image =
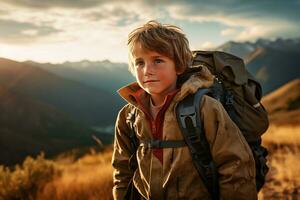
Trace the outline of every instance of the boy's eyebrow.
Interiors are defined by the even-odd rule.
[[[159,55],[161,56],[151,56],[154,58],[163,58],[163,56]]]
[[[144,60],[141,58],[135,58],[134,60],[135,62],[137,61]]]
[[[162,58],[165,56],[159,55],[154,55],[156,56],[152,56],[150,57],[155,59],[158,58]],[[139,57],[138,57],[134,59],[136,61],[143,60],[143,58]]]
[[[153,59],[157,59],[159,58],[162,59],[166,57],[162,55],[161,55],[155,55],[150,57]]]

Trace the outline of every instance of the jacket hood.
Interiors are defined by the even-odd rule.
[[[199,68],[199,70],[191,75],[182,85],[177,86],[181,89],[180,90],[176,95],[174,98],[175,101],[180,101],[190,94],[196,93],[196,91],[200,88],[207,88],[213,85],[214,79],[215,78],[208,69],[207,67],[203,66],[195,66]],[[133,82],[133,83],[123,87],[118,90],[119,95],[129,103],[137,106],[138,105],[143,104],[149,100],[150,96],[139,86],[137,82]]]

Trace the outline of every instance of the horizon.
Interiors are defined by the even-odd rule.
[[[152,1],[146,0],[140,1],[134,0],[130,2],[123,0],[108,1],[104,0],[84,0],[80,1],[60,0],[53,1],[47,0],[40,2],[32,0],[0,0],[0,57],[11,59],[21,62],[30,61],[42,63],[61,64],[65,62],[79,62],[85,60],[96,62],[106,60],[115,63],[127,63],[127,36],[130,31],[150,20],[154,19],[162,23],[172,24],[181,27],[188,39],[192,50],[199,49],[212,49],[230,41],[238,42],[255,41],[260,38],[272,40],[278,39],[300,38],[300,17],[297,11],[300,7],[300,2],[296,0],[285,2],[279,0],[271,2],[258,0],[249,2],[244,2],[240,0],[235,0],[228,2],[214,1],[210,2],[190,0],[183,2],[177,0],[170,2],[165,0],[161,1]]]
[[[102,60],[95,60],[83,58],[78,60],[67,60],[60,62],[55,62],[45,61],[41,62],[34,60],[18,60],[14,58],[1,57],[0,55],[0,59],[6,59],[19,62],[30,62],[42,64],[62,65],[63,65],[67,63],[74,63],[85,62],[85,61],[94,63],[98,62],[102,63],[105,62],[109,62],[113,64],[128,64],[128,61],[120,62],[115,62],[106,58],[105,58]],[[231,40],[224,43],[217,47],[216,48],[231,42],[240,43],[250,43],[254,44],[255,43],[259,40],[267,40],[273,42],[280,39],[287,40],[294,40],[294,39],[298,40],[299,39],[300,41],[300,37],[290,38],[286,38],[279,37],[271,39],[261,38],[257,38],[257,40],[255,41],[246,41],[240,42]],[[212,49],[202,49],[205,50],[214,50]]]

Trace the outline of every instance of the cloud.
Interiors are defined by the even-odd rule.
[[[2,0],[2,2],[8,4],[21,7],[24,7],[36,9],[41,9],[60,8],[74,8],[81,9],[90,8],[104,3],[111,2],[111,0]]]
[[[220,1],[218,4],[214,1],[208,1],[204,3],[201,1],[187,1],[183,4],[179,3],[175,4],[169,4],[168,9],[173,18],[177,18],[194,21],[215,21],[223,23],[229,25],[234,26],[238,26],[242,25],[241,22],[259,22],[259,20],[265,21],[267,20],[271,20],[275,18],[283,20],[290,20],[296,22],[298,21],[299,17],[296,13],[300,6],[296,4],[292,0],[288,3],[281,1],[275,1],[271,2],[267,1],[244,1],[233,0],[229,1]]]
[[[235,35],[237,32],[237,30],[233,28],[228,28],[221,31],[221,33],[222,36],[228,36]]]
[[[119,62],[122,61],[127,61],[127,34],[132,30],[155,16],[155,11],[141,3],[137,2],[122,2],[110,1],[113,3],[107,4],[102,4],[91,8],[79,9],[68,9],[55,7],[47,10],[41,9],[19,8],[13,5],[3,4],[0,1],[0,7],[10,11],[8,15],[4,16],[0,16],[0,36],[1,46],[6,48],[1,48],[1,56],[12,57],[18,56],[18,60],[34,59],[32,60],[43,61],[62,62],[68,60],[74,60],[89,59],[93,60],[106,59]],[[42,34],[41,29],[49,29],[49,34]],[[8,27],[5,33],[1,31]]]
[[[87,43],[95,45],[96,41],[100,44],[106,44],[109,40],[113,46],[116,42],[117,43],[126,45],[126,41],[127,34],[131,30],[154,16],[152,10],[144,6],[144,4],[133,2],[120,2],[112,1],[112,4],[103,4],[93,8],[78,10],[57,8],[45,11],[37,9],[33,10],[24,8],[18,9],[14,6],[0,2],[0,8],[3,8],[8,11],[8,15],[0,16],[0,40],[5,43],[11,43],[38,42],[48,43],[67,42]]]
[[[95,11],[90,11],[84,14],[83,17],[91,21],[97,22],[102,21],[110,21],[110,25],[121,26],[125,26],[134,22],[138,21],[139,17],[139,15],[135,12],[131,10],[129,10],[121,6],[111,7],[106,7],[104,6],[100,8],[102,9],[98,9]]]
[[[0,16],[4,16],[8,14],[9,12],[8,11],[3,9],[4,10],[0,9]]]
[[[288,3],[283,1],[277,0],[271,2],[266,0],[244,1],[239,0],[219,1],[193,1],[189,0],[187,1],[174,3],[166,6],[166,8],[172,18],[183,21],[198,22],[200,23],[205,22],[216,22],[224,25],[231,29],[235,28],[243,29],[238,38],[247,39],[247,33],[250,33],[249,39],[257,36],[264,37],[281,36],[278,34],[290,34],[291,31],[295,36],[295,29],[299,30],[298,36],[300,36],[300,21],[298,12],[300,9],[300,5],[294,0],[289,1]],[[234,31],[230,30],[221,32],[223,36],[228,35]]]
[[[295,24],[291,23],[275,21],[274,23],[269,22],[267,25],[262,24],[260,25],[256,25],[249,27],[247,27],[241,32],[236,36],[236,40],[240,41],[244,41],[248,40],[253,41],[257,39],[258,38],[265,38],[267,35],[270,39],[274,39],[278,37],[285,38],[292,38],[299,37],[299,27],[294,25]]]
[[[156,19],[161,22],[174,24],[183,28],[192,44],[199,44],[203,48],[209,48],[221,44],[227,40],[254,40],[260,37],[287,37],[300,36],[300,23],[298,11],[300,4],[294,0],[286,2],[281,1],[255,0],[250,1],[236,0],[217,1],[189,0],[184,1],[178,0],[171,1],[167,0],[75,0],[0,0],[0,39],[1,43],[13,44],[15,48],[19,42],[18,48],[24,50],[25,46],[33,47],[26,52],[26,56],[46,60],[71,60],[77,57],[91,59],[104,58],[122,60],[127,60],[126,45],[127,35],[130,31],[151,19]],[[40,53],[43,51],[48,53]]]
[[[249,40],[254,40],[261,37],[265,36],[268,31],[265,27],[258,26],[255,26],[247,28],[238,35],[236,39],[240,41]]]
[[[160,2],[164,2],[165,5],[176,6],[182,8],[179,12],[186,17],[191,16],[209,16],[223,16],[226,18],[262,18],[266,16],[268,17],[285,18],[294,19],[296,22],[299,18],[298,10],[300,5],[297,0],[290,0],[286,2],[279,0],[267,1],[269,0],[251,0],[253,1],[233,0],[222,1],[214,0],[209,1],[199,0],[188,0],[184,1],[176,0],[171,3],[167,0],[163,0]]]
[[[200,49],[209,50],[214,49],[216,46],[213,42],[209,41],[207,41],[202,44]]]
[[[0,41],[8,43],[26,43],[31,42],[43,37],[48,36],[52,34],[60,32],[61,30],[56,29],[52,27],[46,26],[39,26],[29,23],[24,23],[11,20],[1,20],[0,18],[0,31],[1,29],[0,36]]]

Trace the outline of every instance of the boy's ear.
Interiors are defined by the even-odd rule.
[[[176,72],[177,75],[179,75],[183,74],[184,70],[180,69],[177,69]]]

